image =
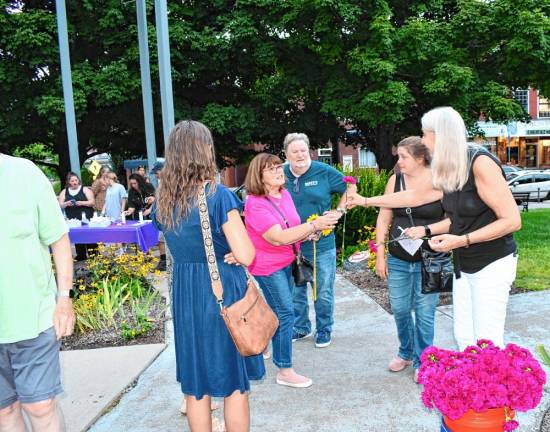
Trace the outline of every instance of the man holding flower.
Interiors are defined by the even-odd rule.
[[[300,133],[291,133],[284,138],[284,148],[288,164],[285,165],[286,188],[290,193],[302,222],[306,222],[310,216],[316,214],[321,215],[331,210],[332,194],[343,194],[337,210],[340,217],[344,214],[346,185],[340,172],[329,165],[316,161],[311,160],[309,149],[309,140],[306,134]],[[334,302],[334,286],[336,267],[336,249],[334,232],[326,236],[321,236],[316,244],[315,264],[316,270],[317,298],[315,302],[316,328],[316,347],[321,348],[330,345],[333,322]],[[293,341],[304,339],[312,335],[312,329],[309,317],[309,309],[307,295],[307,286],[296,286],[294,292],[294,311],[295,319],[293,337]],[[302,243],[302,253],[309,261],[314,262],[314,241],[307,241]],[[348,187],[355,189],[355,184]]]

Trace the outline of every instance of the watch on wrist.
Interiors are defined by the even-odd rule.
[[[72,298],[74,297],[74,293],[73,290],[60,290],[58,291],[57,292],[57,298]]]
[[[337,207],[336,210],[338,212],[342,214],[343,214],[347,211],[345,209],[341,207]]]
[[[431,230],[428,225],[424,225],[425,233],[426,236],[431,237],[432,233]]]

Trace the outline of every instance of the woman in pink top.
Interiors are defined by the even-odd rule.
[[[283,187],[285,183],[282,161],[275,155],[260,153],[252,160],[245,181],[245,185],[248,193],[245,208],[246,229],[256,249],[256,258],[248,268],[259,284],[268,303],[277,315],[280,325],[272,340],[273,348],[273,362],[279,369],[276,380],[278,384],[294,387],[303,388],[312,386],[312,380],[296,373],[292,367],[292,333],[294,320],[292,291],[294,287],[292,272],[292,264],[295,259],[292,243],[299,250],[299,241],[314,235],[321,230],[334,227],[340,215],[328,212],[311,223],[300,223],[300,219],[290,195]]]

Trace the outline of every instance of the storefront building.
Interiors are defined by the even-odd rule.
[[[531,89],[514,91],[514,97],[533,118],[529,123],[519,122],[512,122],[508,124],[500,124],[484,121],[478,122],[478,126],[485,136],[472,137],[473,141],[484,146],[499,158],[502,163],[529,168],[550,168],[550,105],[549,100],[539,95],[537,91]]]

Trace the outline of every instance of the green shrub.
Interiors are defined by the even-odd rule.
[[[361,235],[360,230],[366,226],[375,226],[378,213],[378,209],[370,207],[369,208],[357,207],[347,212],[346,221],[345,246],[351,246],[356,245],[361,239]],[[345,173],[356,178],[358,182],[357,186],[359,194],[366,197],[371,197],[383,194],[388,180],[393,172],[383,170],[378,174],[375,170],[366,168],[354,169],[351,173]],[[342,218],[335,231],[337,248],[341,248],[342,240],[344,224],[343,225],[344,218]],[[334,196],[333,208],[337,207],[340,197]],[[340,167],[337,168],[342,171]]]

